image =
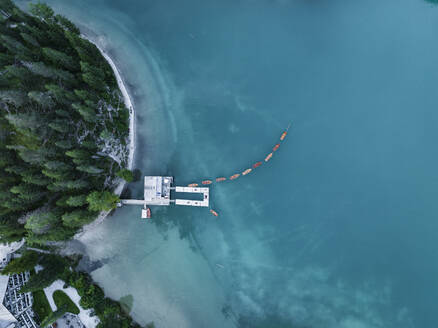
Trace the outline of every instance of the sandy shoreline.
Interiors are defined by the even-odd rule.
[[[128,163],[127,168],[132,170],[135,150],[135,113],[133,103],[125,85],[122,76],[117,68],[117,67],[111,57],[98,45],[96,41],[92,39],[87,35],[81,34],[81,38],[82,37],[95,45],[99,50],[112,69],[116,78],[118,86],[123,96],[124,102],[126,107],[129,111],[129,146]],[[83,226],[82,231],[75,235],[76,239],[82,235],[86,231],[90,230],[95,226],[101,223],[105,218],[111,211],[102,211],[99,215],[93,222],[87,225]],[[120,196],[126,184],[126,181],[122,180],[116,187],[113,192],[119,196]]]

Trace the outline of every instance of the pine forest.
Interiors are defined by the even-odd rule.
[[[132,174],[127,169],[129,126],[129,112],[125,105],[115,77],[111,67],[94,44],[81,37],[79,29],[65,17],[55,14],[51,8],[43,4],[32,4],[28,13],[24,12],[8,0],[0,0],[0,228],[0,239],[3,243],[26,238],[28,243],[42,244],[69,239],[84,225],[94,220],[100,212],[114,209],[119,199],[112,191],[121,178],[132,180]]]

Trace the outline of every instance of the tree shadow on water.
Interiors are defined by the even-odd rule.
[[[132,309],[134,301],[133,295],[129,294],[122,297],[121,297],[119,301],[122,308],[126,313],[130,313]]]

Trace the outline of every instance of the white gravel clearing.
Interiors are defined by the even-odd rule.
[[[54,301],[53,297],[53,293],[57,290],[61,290],[67,294],[80,310],[79,317],[82,323],[88,328],[94,328],[98,325],[100,321],[97,316],[91,316],[92,309],[84,309],[80,306],[79,302],[81,297],[79,295],[76,289],[72,288],[73,287],[63,288],[65,282],[62,280],[56,280],[49,286],[43,289],[44,290],[52,311],[56,311],[57,307]]]

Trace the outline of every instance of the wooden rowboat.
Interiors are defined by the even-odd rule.
[[[217,217],[220,215],[215,211],[212,209],[210,209],[211,214],[212,214]]]
[[[240,175],[241,174],[235,174],[231,176],[230,179],[231,180],[237,179]]]
[[[260,166],[261,164],[262,166],[262,162],[258,162],[254,164],[253,167],[254,169]]]
[[[253,169],[249,168],[247,169],[244,171],[243,171],[242,175],[246,175],[250,173],[252,170]]]
[[[280,139],[282,142],[285,138],[287,134],[287,131],[283,132],[280,138]]]
[[[291,125],[292,124],[289,124],[286,130],[286,131],[283,132],[280,138],[281,141],[283,141],[287,135],[289,129]]]

